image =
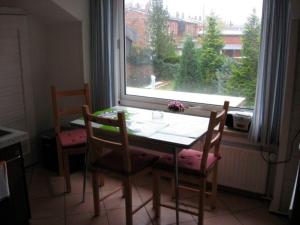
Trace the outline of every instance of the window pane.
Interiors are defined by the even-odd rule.
[[[149,97],[180,100],[185,101],[221,105],[225,99],[230,101],[231,106],[253,108],[255,96],[260,39],[260,25],[262,5],[262,0],[201,0],[125,0],[125,16],[126,94]]]

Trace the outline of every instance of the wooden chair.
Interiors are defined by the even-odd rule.
[[[116,119],[100,117],[91,115],[87,106],[83,106],[83,112],[87,133],[87,138],[89,146],[89,151],[94,151],[97,155],[95,160],[91,163],[90,168],[92,173],[93,189],[93,194],[95,215],[98,216],[100,209],[100,202],[123,188],[121,186],[107,195],[99,199],[99,190],[98,179],[99,175],[107,172],[112,173],[117,177],[121,178],[124,189],[125,202],[126,208],[126,225],[132,225],[133,219],[133,214],[135,213],[145,205],[152,200],[152,197],[139,206],[135,209],[132,208],[132,181],[133,177],[145,172],[149,172],[149,170],[159,157],[133,149],[128,147],[128,138],[125,120],[125,116],[124,112],[118,112]],[[111,132],[111,129],[93,128],[92,125],[92,121],[94,126],[96,124],[107,126],[115,130]],[[103,154],[105,148],[106,149],[112,150]]]
[[[82,111],[82,104],[75,107],[66,107],[62,108],[59,106],[59,102],[68,97],[82,97],[85,104],[90,105],[90,99],[89,88],[88,84],[84,84],[83,89],[77,90],[66,90],[68,91],[57,90],[53,85],[51,88],[53,108],[54,122],[56,136],[57,148],[58,161],[59,169],[59,174],[65,176],[66,184],[66,192],[71,192],[70,172],[69,167],[69,156],[76,154],[84,154],[86,151],[86,132],[84,128],[79,128],[66,130],[62,130],[61,126],[61,122],[63,118],[74,115],[81,115]],[[85,190],[86,175],[85,173],[84,182],[84,188]]]
[[[221,158],[219,151],[220,144],[223,132],[229,104],[230,103],[226,101],[221,112],[219,113],[215,112],[211,112],[207,133],[206,134],[204,146],[202,151],[190,149],[183,149],[178,155],[178,163],[179,179],[180,183],[178,188],[198,192],[199,199],[198,200],[198,213],[179,207],[179,211],[193,214],[198,216],[198,225],[203,225],[203,220],[204,202],[205,194],[209,194],[211,197],[211,207],[213,210],[216,206],[217,184],[218,162]],[[173,155],[166,154],[160,158],[160,159],[155,165],[153,171],[154,184],[153,189],[153,205],[157,217],[160,217],[160,206],[167,207],[167,208],[176,209],[175,207],[161,203],[160,196],[160,176],[172,178],[174,177],[173,166]],[[212,189],[210,193],[206,192],[206,179],[212,172]],[[212,153],[209,152],[213,149]]]

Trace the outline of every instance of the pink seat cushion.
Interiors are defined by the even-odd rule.
[[[60,140],[62,147],[70,147],[80,145],[82,145],[86,143],[87,136],[86,138],[86,133],[85,129],[74,129],[70,130],[62,131],[59,135]]]
[[[121,151],[112,151],[106,154],[102,157],[97,160],[92,166],[92,169],[104,169],[123,174],[134,174],[148,167],[153,165],[159,158],[159,157],[151,154],[142,152],[138,150],[132,149],[130,150],[131,164],[131,173],[127,173],[129,172],[124,170],[124,163],[123,156]]]
[[[179,172],[184,173],[190,174],[194,175],[205,176],[207,171],[203,175],[200,171],[200,167],[202,156],[202,152],[196,150],[190,149],[183,149],[178,155],[178,168]],[[155,164],[155,168],[172,171],[174,170],[173,163],[173,156],[170,154],[165,154],[165,155],[161,157],[159,161]],[[206,169],[208,170],[211,169],[216,162],[222,157],[218,157],[211,153],[208,154]]]

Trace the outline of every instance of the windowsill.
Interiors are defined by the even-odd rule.
[[[243,97],[237,97],[221,95],[206,94],[196,93],[177,91],[164,90],[141,88],[130,87],[126,87],[126,93],[127,95],[144,97],[160,99],[165,99],[167,100],[172,99],[181,101],[185,102],[189,102],[205,104],[222,105],[223,105],[224,101],[229,101],[231,107],[240,107],[246,99]]]
[[[225,126],[222,140],[222,144],[224,144],[234,146],[238,146],[241,148],[257,150],[261,148],[262,147],[258,144],[251,142],[248,138],[248,132],[245,132],[231,129]]]
[[[248,132],[245,132],[232,129],[225,126],[224,131],[224,135],[227,135],[233,137],[244,138],[248,138]]]

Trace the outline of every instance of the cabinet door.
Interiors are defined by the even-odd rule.
[[[21,150],[21,144],[15,144],[4,148],[0,150],[0,161],[3,160],[7,162],[7,167],[8,179],[10,194],[9,198],[5,199],[6,200],[0,202],[0,225],[27,225],[30,217],[30,209],[28,199],[27,189],[25,175],[23,165],[23,160]]]
[[[8,175],[10,192],[10,205],[13,210],[12,215],[13,213],[13,219],[17,222],[15,223],[19,225],[23,225],[28,224],[28,222],[30,215],[28,200],[27,190],[26,186],[26,182],[24,174],[22,162],[21,158],[19,158],[8,163],[7,167],[8,171]]]

